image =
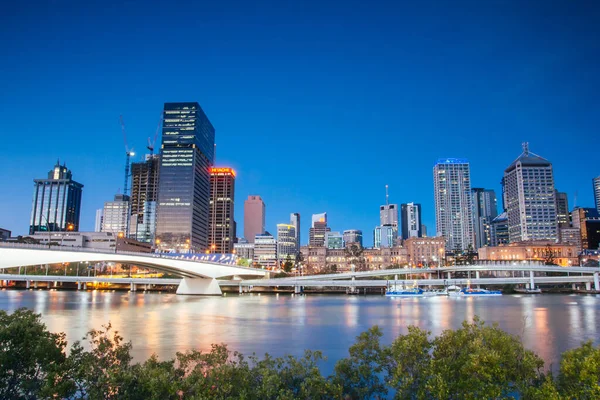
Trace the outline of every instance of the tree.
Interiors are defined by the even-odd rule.
[[[294,265],[294,263],[293,263],[290,255],[288,254],[283,265],[283,269],[286,273],[290,273],[291,272]]]
[[[555,261],[555,255],[553,250],[551,244],[547,244],[544,254],[544,264],[547,265],[557,265]]]
[[[472,244],[469,244],[466,251],[464,255],[464,260],[467,265],[473,265],[476,254],[476,253],[473,248]]]
[[[41,320],[41,315],[25,309],[19,309],[10,314],[0,310],[0,399],[28,399],[51,398],[55,395],[60,398],[67,397],[73,393],[73,387],[66,378],[66,370],[64,364],[66,357],[65,352],[66,342],[64,333],[49,333]]]
[[[346,262],[351,264],[355,266],[355,271],[367,271],[366,261],[363,255],[364,249],[360,246],[354,243],[345,248]]]
[[[570,350],[564,353],[561,361],[559,373],[557,381],[560,394],[565,398],[572,399],[600,399],[600,348],[594,347],[590,340],[578,348]]]
[[[463,263],[462,251],[459,245],[457,244],[455,245],[454,254],[454,265],[462,265]]]

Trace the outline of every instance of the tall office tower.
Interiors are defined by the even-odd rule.
[[[397,237],[398,232],[396,227],[392,225],[382,225],[375,228],[374,233],[374,248],[389,248],[394,247]]]
[[[214,128],[197,102],[188,103],[164,103],[161,155],[156,228],[156,241],[160,249],[169,249],[177,251],[203,252],[208,249],[209,223],[210,169],[213,163],[215,132]]]
[[[71,171],[67,169],[65,164],[61,165],[58,160],[52,171],[49,171],[47,179],[34,179],[34,185],[33,202],[30,222],[29,235],[41,231],[78,231],[81,205],[82,191],[83,185],[73,180]]]
[[[595,203],[597,211],[600,213],[600,176],[593,178],[593,187]]]
[[[493,219],[498,215],[497,208],[497,199],[494,190],[479,188],[472,188],[473,223],[475,236],[476,246],[477,249],[482,247],[489,246],[491,241],[490,232],[490,225]]]
[[[256,235],[265,233],[265,204],[259,195],[250,195],[244,203],[244,237],[249,243],[254,243]]]
[[[600,244],[600,213],[594,208],[584,208],[576,207],[571,214],[572,226],[580,230],[581,246],[584,249],[597,250]]]
[[[549,161],[529,151],[528,144],[523,143],[523,153],[505,170],[503,179],[505,203],[508,219],[510,243],[531,240],[554,240],[558,239],[557,228],[557,218],[555,192],[552,165]]]
[[[344,248],[343,235],[339,232],[327,232],[325,235],[325,246],[329,249],[340,249]]]
[[[253,264],[258,264],[265,268],[275,268],[278,266],[277,257],[277,241],[270,233],[266,232],[265,233],[257,234],[254,240]]]
[[[380,206],[380,225],[391,225],[398,228],[398,204],[389,204],[388,184],[386,186],[386,204]]]
[[[135,162],[131,164],[131,193],[130,197],[131,207],[131,217],[129,227],[129,236],[139,241],[149,243],[154,241],[156,226],[156,208],[159,180],[160,155],[146,155],[144,162]]]
[[[327,225],[327,213],[323,213],[319,214],[312,214],[312,225],[309,231],[309,246],[318,246],[320,247],[325,246],[325,233],[332,231]]]
[[[470,245],[474,246],[471,187],[469,162],[465,159],[449,158],[438,160],[433,169],[437,236],[445,236],[447,251],[453,251],[457,249],[466,250]]]
[[[300,214],[298,213],[293,213],[291,214],[290,215],[290,224],[294,226],[295,227],[296,237],[296,245],[297,243],[296,253],[300,253],[301,239],[301,235],[300,231],[301,227],[300,222]]]
[[[292,261],[295,260],[297,246],[296,239],[296,229],[294,225],[288,224],[277,224],[277,256],[279,264],[281,264],[285,262],[288,256],[289,256]]]
[[[104,203],[102,229],[101,227],[101,232],[110,232],[119,237],[127,237],[128,231],[130,212],[130,199],[128,195],[119,194],[114,196],[114,201]]]
[[[361,248],[363,245],[363,234],[361,230],[357,230],[353,229],[354,230],[347,230],[343,231],[343,236],[344,246],[354,243],[359,244]]]
[[[95,227],[94,231],[97,232],[101,232],[103,219],[103,208],[96,210],[95,223]]]
[[[210,183],[211,181],[209,224],[209,234],[210,252],[220,254],[231,254],[233,250],[233,246],[236,236],[236,225],[234,216],[235,171],[230,168],[213,168],[211,170]]]
[[[561,192],[555,189],[556,207],[557,223],[560,228],[566,228],[570,226],[570,218],[567,193]]]
[[[421,209],[421,205],[414,203],[408,203],[404,204],[401,204],[401,217],[402,231],[401,233],[402,239],[407,239],[413,237],[422,237]]]
[[[504,245],[509,243],[508,227],[508,220],[507,213],[503,212],[496,217],[491,221],[490,228],[490,246],[495,247],[500,245]]]

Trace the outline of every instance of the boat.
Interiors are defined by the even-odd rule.
[[[453,286],[448,286],[446,290],[446,294],[451,297],[457,297],[461,295],[461,287],[452,285]]]
[[[468,288],[463,288],[460,292],[462,297],[463,296],[498,296],[502,295],[502,291],[495,291],[483,289],[479,289],[475,288],[476,289]]]
[[[423,293],[425,297],[429,297],[442,296],[448,295],[448,293],[446,289],[434,289],[432,290],[427,290]]]
[[[425,293],[422,289],[418,288],[412,288],[410,289],[391,289],[387,291],[386,292],[385,296],[390,297],[424,297],[424,293]]]
[[[539,288],[531,289],[527,288],[523,289],[521,288],[517,288],[516,287],[515,292],[525,294],[541,294],[542,292],[543,291]]]

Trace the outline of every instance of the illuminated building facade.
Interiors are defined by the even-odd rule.
[[[557,265],[566,266],[578,265],[579,262],[578,257],[578,246],[571,244],[567,244],[557,243],[553,241],[524,241],[496,247],[490,246],[478,249],[479,260],[498,261],[543,261],[547,259],[549,250],[553,255],[554,261]]]
[[[309,246],[325,246],[325,237],[326,233],[332,231],[327,225],[327,213],[321,213],[312,215],[312,225],[309,231]]]
[[[295,260],[296,254],[297,245],[296,240],[296,229],[294,225],[288,224],[277,224],[277,253],[278,261],[280,265],[285,262],[288,257],[293,261]]]
[[[34,185],[33,202],[30,223],[29,233],[52,231],[78,231],[81,205],[82,191],[83,185],[73,180],[71,171],[57,161],[53,170],[49,171],[47,179],[34,179]]]
[[[339,232],[326,232],[325,241],[327,248],[332,249],[340,249],[344,248],[344,246],[343,235]]]
[[[363,234],[361,230],[351,229],[353,230],[344,230],[343,233],[343,238],[344,246],[354,243],[360,245],[360,247],[363,247]]]
[[[296,247],[296,252],[297,254],[300,250],[301,242],[301,218],[299,213],[291,213],[290,216],[290,224],[294,226],[295,228],[296,238],[297,249]]]
[[[156,208],[159,180],[159,173],[160,159],[159,155],[146,155],[145,161],[141,162],[135,162],[131,164],[131,190],[130,194],[131,212],[131,217],[129,227],[129,236],[139,241],[150,243],[154,241],[156,226]]]
[[[159,171],[159,182],[156,230],[156,242],[160,250],[173,250],[179,252],[203,252],[209,248],[209,210],[210,188],[210,169],[213,163],[214,153],[215,130],[205,113],[197,102],[188,103],[164,103],[161,156]]]
[[[497,199],[494,190],[479,188],[472,188],[473,222],[476,248],[480,248],[491,244],[491,223],[493,219],[497,217]]]
[[[421,205],[414,203],[408,203],[404,204],[401,204],[401,235],[402,239],[407,239],[413,237],[422,237],[421,209]]]
[[[210,175],[211,189],[210,195],[209,234],[210,252],[220,254],[231,254],[233,251],[234,240],[236,236],[236,225],[234,216],[235,171],[230,168],[216,168],[212,167]]]
[[[407,251],[408,263],[410,267],[422,267],[444,265],[445,251],[445,244],[446,242],[444,237],[440,237],[422,238],[415,237],[404,240],[403,244]]]
[[[114,196],[114,201],[104,203],[101,232],[109,232],[116,236],[123,237],[128,237],[128,230],[130,215],[130,199],[128,195],[119,194]]]
[[[270,233],[266,232],[262,234],[258,234],[255,236],[254,245],[253,262],[255,266],[259,265],[267,269],[278,269],[277,246],[277,240]]]
[[[559,228],[564,228],[570,226],[570,216],[568,202],[568,198],[567,193],[561,192],[555,190],[556,205],[557,221]]]

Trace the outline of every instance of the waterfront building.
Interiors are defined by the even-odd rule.
[[[210,175],[211,190],[210,195],[209,228],[209,234],[210,252],[218,254],[231,254],[233,251],[233,246],[236,235],[236,223],[234,219],[235,179],[235,172],[232,168],[212,167]]]
[[[144,161],[140,162],[135,162],[131,164],[131,193],[130,197],[131,209],[131,217],[129,227],[129,236],[139,241],[153,243],[156,230],[156,206],[158,197],[160,157],[157,153],[157,155],[146,155]]]
[[[292,261],[295,260],[297,244],[296,243],[296,236],[295,227],[290,224],[277,224],[277,254],[279,266],[280,265],[287,260],[288,255]]]
[[[447,251],[462,250],[467,250],[470,246],[474,246],[470,168],[469,163],[466,159],[452,158],[438,160],[433,169],[437,236],[445,236]]]
[[[501,246],[490,246],[478,249],[478,260],[515,262],[518,261],[543,261],[547,260],[549,252],[552,252],[554,259],[554,263],[561,266],[571,266],[578,265],[578,246],[570,244],[557,243],[554,241],[531,241],[513,242],[507,245]]]
[[[492,220],[497,217],[497,198],[494,190],[479,188],[472,188],[473,220],[476,248],[480,248],[490,245],[491,241],[491,232],[490,232]]]
[[[248,242],[253,243],[255,239],[256,235],[265,233],[265,204],[260,196],[256,195],[249,195],[247,199],[244,203],[244,237]]]
[[[424,238],[414,237],[404,240],[403,244],[406,249],[409,266],[415,267],[444,266],[445,250],[446,239],[442,236],[440,237]]]
[[[352,243],[356,243],[357,244],[361,247],[363,247],[363,235],[361,230],[352,229],[350,230],[344,230],[343,233],[343,240],[344,246],[346,246]]]
[[[550,240],[554,241],[558,240],[557,227],[557,219],[555,191],[552,164],[547,160],[529,151],[528,144],[524,142],[522,154],[508,166],[504,173],[503,183],[504,203],[507,212],[509,229],[509,239],[511,243],[532,240]]]
[[[567,193],[561,192],[555,189],[556,206],[557,222],[559,227],[570,227],[570,218]]]
[[[600,176],[597,177],[592,179],[593,185],[593,189],[595,204],[598,213],[600,213]]]
[[[213,164],[214,156],[215,130],[205,113],[197,102],[187,103],[165,103],[163,115],[162,143],[159,172],[159,183],[156,228],[156,241],[160,249],[181,252],[203,252],[208,249],[209,225],[210,171]]]
[[[584,208],[576,207],[571,214],[572,226],[580,230],[581,240],[581,248],[594,250],[600,248],[600,213],[594,208]]]
[[[343,235],[339,232],[326,232],[325,237],[325,244],[327,248],[332,249],[340,249],[344,248],[344,246]]]
[[[37,232],[30,236],[40,244],[46,246],[50,243],[51,246],[73,247],[116,252],[121,251],[148,253],[152,253],[152,245],[148,243],[140,242],[122,235],[111,232]]]
[[[97,232],[101,232],[103,219],[103,213],[104,209],[102,208],[96,210],[95,221],[95,226],[94,231]]]
[[[242,238],[238,238],[238,242],[233,244],[233,252],[240,258],[252,261],[254,256],[254,243],[249,243],[246,239]]]
[[[41,231],[78,231],[79,227],[82,193],[83,185],[73,180],[71,171],[67,169],[66,164],[61,165],[58,160],[52,171],[49,171],[47,179],[34,179],[34,185],[33,202],[29,232],[31,234]]]
[[[559,242],[564,244],[568,244],[577,246],[578,253],[582,251],[582,246],[581,233],[580,228],[565,226],[567,227],[559,227]]]
[[[503,212],[491,221],[490,228],[490,246],[498,246],[510,243],[509,242],[508,227],[508,217],[506,212]]]
[[[114,200],[109,202],[104,203],[101,232],[109,232],[122,237],[128,237],[128,230],[130,215],[130,197],[123,194],[118,194],[114,196]]]
[[[332,231],[327,225],[327,213],[321,213],[312,215],[312,225],[309,231],[309,246],[325,246],[325,233]]]
[[[291,213],[290,216],[290,224],[294,226],[295,227],[296,239],[295,237],[297,247],[296,249],[296,253],[299,253],[301,244],[301,231],[300,218],[300,214],[298,213]]]
[[[417,203],[411,203],[401,204],[401,222],[402,230],[401,235],[402,239],[407,239],[413,237],[423,237],[421,218],[421,205]]]
[[[404,247],[398,246],[390,248],[364,248],[359,261],[348,254],[347,249],[329,249],[324,246],[302,246],[301,251],[307,268],[309,273],[315,273],[329,266],[335,265],[338,272],[347,272],[352,271],[352,267],[356,268],[360,265],[364,265],[365,270],[371,270],[384,269],[393,266],[402,266],[407,265],[408,261],[407,251]]]
[[[268,232],[255,235],[254,244],[253,265],[259,265],[267,269],[277,269],[279,266],[277,256],[277,240]]]
[[[396,243],[398,236],[397,226],[389,225],[382,225],[375,228],[374,233],[374,247],[376,248],[389,247],[387,248],[393,247]]]

